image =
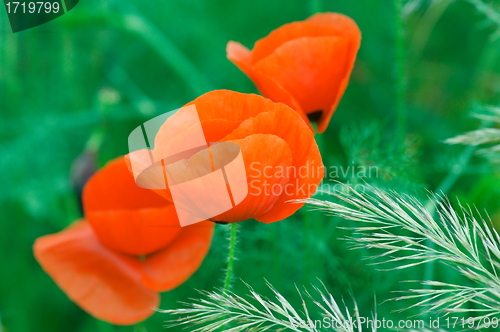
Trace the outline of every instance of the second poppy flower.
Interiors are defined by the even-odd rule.
[[[321,13],[313,16],[304,21],[286,24],[273,31],[267,36],[257,41],[251,51],[239,43],[231,41],[227,46],[227,57],[243,71],[252,80],[263,95],[276,102],[282,102],[299,112],[303,118],[308,118],[313,122],[318,122],[318,132],[324,132],[348,84],[349,79],[361,41],[361,33],[355,22],[347,16],[337,13]]]

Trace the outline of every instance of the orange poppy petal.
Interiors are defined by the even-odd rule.
[[[206,148],[207,144],[218,140],[236,128],[240,121],[236,121],[236,119],[226,119],[218,117],[203,117],[204,113],[199,110],[198,104],[194,102],[181,108],[173,115],[166,120],[160,128],[154,139],[155,145],[153,153],[155,163],[166,158],[169,163],[175,162],[182,159],[187,159],[200,150]]]
[[[137,186],[124,158],[121,157],[109,162],[92,177],[87,183],[83,193],[84,207],[86,212],[93,210],[97,211],[106,210],[131,209],[136,209],[160,207],[165,207],[167,202],[150,191]]]
[[[219,142],[221,139],[233,131],[238,127],[239,123],[235,121],[230,121],[222,119],[212,119],[201,121],[201,123],[203,130],[207,143]]]
[[[182,159],[188,159],[198,152],[206,148],[212,141],[219,140],[237,127],[241,122],[250,117],[274,108],[274,104],[270,101],[264,102],[264,98],[254,95],[246,95],[227,90],[217,90],[206,93],[183,107],[175,114],[170,117],[160,128],[155,139],[155,146],[153,153],[155,161],[164,160],[166,164],[174,163]]]
[[[253,94],[245,94],[227,90],[215,90],[198,97],[187,105],[196,105],[200,119],[202,123],[207,120],[218,119],[222,119],[239,124],[248,118],[253,117],[263,112],[267,112],[274,109],[287,106],[281,106],[261,96]]]
[[[109,163],[92,177],[84,188],[83,199],[86,217],[101,242],[108,247],[121,252],[134,255],[139,255],[151,253],[164,247],[178,235],[181,229],[175,209],[172,204],[156,194],[152,191],[138,187],[135,183],[134,179],[127,166],[124,158],[119,158]]]
[[[349,74],[342,79],[339,83],[337,94],[335,100],[330,107],[325,108],[320,117],[317,121],[317,129],[319,133],[324,133],[326,130],[331,119],[337,108],[344,93],[347,88],[349,81],[350,71]]]
[[[327,12],[315,14],[304,21],[294,22],[283,25],[273,31],[265,37],[257,41],[250,55],[250,61],[248,61],[248,55],[236,48],[231,53],[236,58],[247,60],[247,63],[254,64],[270,55],[276,48],[289,41],[304,37],[313,37],[330,36],[347,37],[357,41],[359,49],[359,42],[361,38],[361,34],[359,29],[354,20],[343,14]],[[247,72],[241,68],[242,71]]]
[[[154,159],[152,150],[146,149],[142,149],[140,150],[134,151],[124,156],[125,161],[129,170],[133,175],[138,186],[142,188],[146,188],[152,192],[158,194],[162,197],[171,202],[172,198],[170,192],[165,184],[164,170],[162,164],[154,163]],[[159,188],[165,188],[163,189],[157,189]]]
[[[272,54],[277,48],[285,43],[300,38],[307,37],[338,36],[339,33],[337,29],[328,27],[323,27],[320,29],[317,25],[306,22],[293,22],[284,25],[274,30],[267,36],[261,39],[256,42],[251,54],[251,60],[252,64],[255,64]]]
[[[216,142],[231,132],[237,127],[239,123],[220,119],[208,119],[200,122],[201,126],[196,126],[198,131],[202,128],[205,142],[201,142],[202,145],[194,149],[188,149],[164,159],[164,144],[168,145],[173,149],[176,144],[181,151],[185,146],[186,140],[184,134],[180,133],[169,141],[167,137],[161,138],[165,132],[169,132],[169,123],[165,123],[165,127],[161,130],[160,138],[157,142],[157,150],[151,150],[144,149],[133,152],[124,157],[128,167],[133,173],[137,183],[140,187],[149,189],[158,194],[169,201],[173,201],[166,176],[164,166],[166,163],[171,164],[183,159],[188,159],[205,147],[203,145],[207,146],[212,142]],[[189,136],[194,126],[186,129],[185,135]]]
[[[315,191],[322,179],[324,171],[321,156],[317,145],[313,137],[313,134],[302,120],[295,112],[288,108],[280,108],[274,112],[263,113],[242,123],[234,132],[223,139],[226,141],[230,141],[253,134],[267,134],[274,135],[283,139],[286,143],[292,154],[292,159],[291,168],[289,168],[289,179],[285,186],[282,194],[275,202],[272,208],[264,214],[254,218],[263,222],[272,222],[284,219],[292,214],[303,205],[288,203],[286,202],[292,199],[300,199],[310,197]],[[275,168],[277,173],[279,176],[279,169]],[[270,150],[272,145],[267,145]]]
[[[347,87],[349,80],[350,73],[353,69],[357,53],[360,47],[361,39],[361,32],[355,21],[349,17],[338,13],[319,13],[312,16],[305,21],[320,26],[325,26],[337,29],[340,36],[349,38],[350,43],[347,70],[347,74],[340,83],[339,88],[339,92],[340,96],[337,98],[336,102],[331,105],[330,109],[326,110],[318,122],[318,131],[321,133],[325,131],[332,116],[338,105],[340,98]]]
[[[242,201],[230,210],[210,219],[215,221],[228,222],[237,222],[255,218],[269,211],[274,205],[282,193],[284,187],[289,181],[288,173],[286,171],[292,164],[292,154],[285,140],[282,139],[275,135],[265,135],[257,132],[243,139],[236,139],[230,140],[226,138],[225,141],[235,143],[240,147],[244,162],[248,186],[248,194]],[[274,176],[278,170],[282,171],[278,176]],[[241,135],[238,137],[245,137]]]
[[[99,240],[109,248],[131,255],[143,255],[151,253],[161,249],[171,242],[182,231],[179,223],[174,205],[172,204],[164,208],[133,210],[89,211],[86,216],[93,228],[96,234],[100,234]]]
[[[286,90],[283,87],[278,81],[271,77],[266,75],[261,72],[257,72],[253,81],[261,94],[269,98],[274,102],[278,103],[282,103],[290,107],[298,113],[302,118],[307,125],[312,129],[312,127],[306,114],[296,99]]]
[[[248,76],[251,77],[253,76],[253,72],[251,66],[251,51],[240,43],[232,41],[229,41],[226,47],[226,54],[228,59],[232,62],[242,71]]]
[[[330,111],[332,105],[336,105],[343,94],[341,82],[350,74],[350,63],[349,54],[350,42],[346,39],[335,37],[309,37],[294,40],[286,43],[279,47],[270,55],[255,65],[256,72],[273,78],[297,100],[306,114],[322,110],[323,116]]]
[[[249,219],[267,212],[273,205],[281,193],[280,188],[289,181],[287,176],[264,178],[265,169],[285,168],[291,165],[291,153],[285,141],[277,136],[257,134],[248,136],[244,139],[215,144],[209,149],[202,150],[187,160],[181,160],[165,167],[169,183],[175,187],[169,188],[176,193],[175,203],[179,213],[188,213],[181,221],[191,224],[193,218],[229,222],[237,222]],[[239,155],[243,157],[240,166],[229,166]],[[234,174],[229,183],[225,183],[224,179],[228,178],[229,174]],[[225,176],[220,170],[221,166],[226,172]],[[215,170],[221,173],[213,177]],[[280,191],[275,194],[272,189]]]
[[[309,125],[309,122],[306,115],[302,110],[299,104],[290,93],[285,90],[276,80],[261,73],[257,75],[254,71],[251,64],[251,54],[249,50],[239,43],[232,41],[228,42],[226,49],[227,58],[249,77],[263,95],[269,97],[275,102],[280,102],[289,106],[301,115],[305,122]]]
[[[361,33],[357,25],[354,20],[347,16],[339,13],[334,13],[329,12],[325,13],[318,13],[308,18],[305,22],[307,22],[318,26],[331,28],[337,30],[335,35],[345,37],[349,37],[358,42],[358,45],[361,38]]]
[[[215,225],[213,222],[205,221],[200,223],[184,227],[178,237],[164,249],[156,253],[147,256],[142,263],[142,268],[143,272],[142,277],[144,284],[150,289],[161,292],[170,290],[178,286],[184,282],[198,269],[209,250]]]
[[[130,325],[142,321],[154,313],[154,308],[159,305],[159,297],[157,293],[145,287],[141,281],[140,265],[136,259],[110,251],[100,244],[89,225],[84,221],[59,233],[44,236],[36,240],[34,247],[34,253],[35,257],[42,267],[52,278],[59,287],[67,294],[69,298],[94,317],[118,325]]]

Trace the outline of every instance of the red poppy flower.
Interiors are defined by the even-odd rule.
[[[89,313],[97,318],[119,325],[127,325],[136,323],[152,315],[159,302],[158,292],[171,290],[186,281],[198,268],[209,250],[212,237],[214,224],[207,221],[181,228],[173,205],[153,192],[138,187],[128,169],[123,157],[109,163],[89,180],[84,189],[83,197],[86,220],[79,221],[61,232],[39,238],[34,245],[35,257],[42,267],[68,296],[72,300]]]
[[[256,85],[261,93],[275,102],[282,102],[293,108],[303,116],[318,122],[318,132],[324,132],[347,86],[348,82],[360,44],[361,34],[359,29],[354,21],[348,17],[337,13],[321,13],[313,16],[304,21],[286,24],[273,31],[267,36],[257,41],[252,52],[239,43],[231,41],[227,46],[227,57],[245,73]]]
[[[130,155],[132,163],[144,165],[141,170],[146,169],[148,165],[169,159],[165,154],[166,149],[178,151],[178,142],[182,142],[183,146],[192,145],[185,141],[194,131],[192,125],[191,105],[195,105],[206,142],[228,142],[238,145],[243,159],[248,189],[248,193],[242,201],[223,213],[210,218],[213,221],[234,223],[253,218],[265,223],[269,223],[284,219],[299,209],[303,205],[291,203],[290,200],[308,198],[313,195],[322,179],[324,170],[320,154],[311,130],[301,117],[294,111],[284,104],[276,103],[257,95],[240,93],[224,90],[208,92],[180,109],[177,113],[166,120],[159,130],[154,141],[154,149],[150,151],[141,150]],[[209,162],[203,162],[201,156],[208,153],[206,148],[191,156],[168,165],[179,178],[192,179],[194,175],[204,175],[213,171]],[[156,183],[164,180],[163,171],[149,173],[148,183]],[[168,188],[155,191],[172,201],[172,192]],[[135,177],[139,176],[140,172],[135,172]],[[150,156],[155,156],[151,163]]]

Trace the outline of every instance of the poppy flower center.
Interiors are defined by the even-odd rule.
[[[216,223],[216,224],[220,224],[225,225],[230,223],[228,222],[220,221],[216,221],[209,219],[210,221]]]
[[[317,110],[307,114],[308,119],[312,122],[317,122],[322,117],[323,111],[321,110]]]

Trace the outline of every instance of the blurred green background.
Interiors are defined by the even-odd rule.
[[[256,94],[255,86],[225,57],[225,44],[232,39],[249,46],[283,23],[304,19],[316,11],[342,12],[356,20],[363,34],[362,44],[348,89],[326,133],[317,136],[326,166],[373,165],[379,168],[378,176],[364,179],[371,184],[413,194],[425,199],[427,190],[436,190],[455,165],[468,163],[462,174],[448,191],[450,197],[472,204],[494,216],[500,209],[500,180],[497,170],[484,159],[464,153],[464,148],[442,144],[443,140],[480,126],[469,114],[487,105],[500,105],[500,1],[458,0],[404,1],[400,13],[396,1],[340,0],[287,1],[241,0],[181,0],[159,1],[118,0],[82,0],[71,12],[42,26],[12,34],[5,11],[0,12],[0,331],[163,331],[164,322],[173,317],[158,313],[138,327],[117,327],[95,320],[72,303],[42,270],[33,257],[31,247],[37,237],[59,231],[80,216],[79,203],[70,179],[71,168],[77,158],[94,145],[97,132],[103,134],[95,162],[101,166],[111,159],[127,152],[127,135],[138,125],[155,116],[177,108],[212,89],[227,89]],[[349,250],[350,243],[341,239],[351,233],[336,227],[351,225],[346,221],[330,218],[304,208],[287,220],[268,225],[250,221],[241,223],[235,274],[263,294],[270,295],[264,280],[269,281],[292,302],[300,303],[294,285],[309,285],[321,279],[331,293],[349,303],[353,293],[364,316],[371,316],[376,298],[378,315],[387,319],[404,319],[418,312],[414,309],[401,313],[391,312],[412,302],[381,302],[394,296],[391,292],[409,287],[400,281],[423,279],[423,267],[396,272],[381,272],[364,259],[371,253],[364,250]],[[218,225],[212,248],[200,270],[187,282],[176,290],[163,294],[161,308],[172,309],[198,295],[194,289],[211,290],[222,285],[226,258],[228,226]],[[436,278],[450,282],[466,282],[451,270],[437,265]],[[234,289],[239,293],[246,293],[246,286],[237,278]],[[397,41],[399,31],[405,42],[398,55]],[[336,179],[353,184],[360,179],[343,177]],[[403,17],[403,30],[398,30],[398,13]],[[398,121],[397,110],[403,105],[404,114]]]

